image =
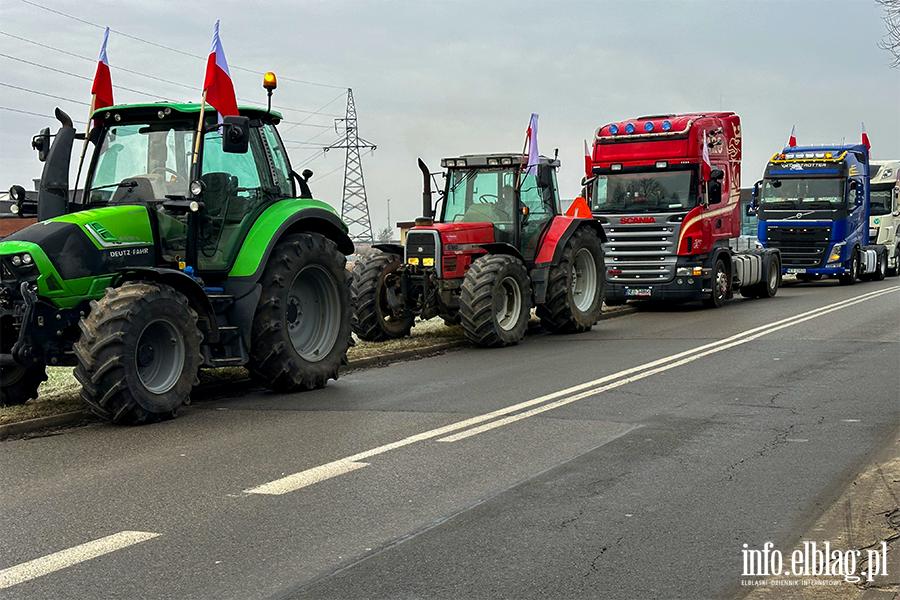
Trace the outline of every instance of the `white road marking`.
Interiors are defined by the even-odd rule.
[[[8,568],[0,570],[0,589],[8,588],[19,584],[103,555],[140,543],[161,535],[156,533],[133,531],[123,531],[118,533],[64,550]]]
[[[776,331],[882,295],[900,290],[900,285],[828,305],[747,330],[738,334],[591,381],[533,399],[421,433],[273,481],[244,491],[244,493],[283,494],[335,476],[322,477],[323,473],[339,474],[350,471],[347,466],[387,452],[419,442],[444,436],[440,441],[454,441],[544,412],[651,375],[688,363],[713,353],[745,343]],[[446,435],[533,407],[540,404],[545,405],[454,435]],[[565,398],[556,402],[543,404],[558,398]],[[612,381],[616,382],[608,386],[597,387]],[[640,375],[627,377],[636,373]]]

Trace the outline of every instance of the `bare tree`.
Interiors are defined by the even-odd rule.
[[[887,34],[878,44],[879,48],[889,51],[893,55],[894,59],[891,66],[895,68],[900,67],[900,0],[874,0],[880,5],[884,7],[885,14],[883,19],[887,27]]]
[[[390,227],[385,227],[378,232],[377,236],[377,240],[382,243],[391,243],[393,235],[393,231]]]

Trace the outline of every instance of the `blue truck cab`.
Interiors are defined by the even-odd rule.
[[[864,144],[825,146],[791,146],[774,155],[767,165],[763,179],[754,185],[752,205],[758,216],[758,240],[764,247],[781,249],[783,273],[796,275],[799,280],[817,280],[825,276],[837,276],[843,284],[852,284],[861,279],[884,279],[887,265],[886,247],[869,243],[870,196],[869,179],[869,152]]]

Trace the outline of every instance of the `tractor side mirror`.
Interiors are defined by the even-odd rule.
[[[250,121],[248,117],[236,116],[225,116],[222,125],[224,129],[222,142],[223,146],[223,152],[240,154],[248,152]]]
[[[547,188],[552,186],[552,177],[553,171],[552,167],[547,166],[539,167],[538,178],[539,186],[543,188]]]
[[[32,146],[38,153],[39,162],[45,162],[50,148],[50,128],[45,128],[40,131],[40,133],[34,136],[32,140]]]
[[[716,180],[711,180],[708,184],[708,202],[710,205],[717,204],[722,202],[722,185],[720,181]]]

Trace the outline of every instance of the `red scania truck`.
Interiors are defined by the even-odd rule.
[[[741,129],[739,116],[731,112],[714,113],[648,116],[605,125],[596,130],[584,192],[594,218],[601,222],[609,240],[604,245],[606,260],[605,302],[611,306],[633,300],[675,303],[700,300],[709,307],[719,307],[738,290],[744,297],[773,297],[781,282],[781,259],[777,249],[756,249],[734,253],[729,242],[740,235],[741,217],[740,193]]]

